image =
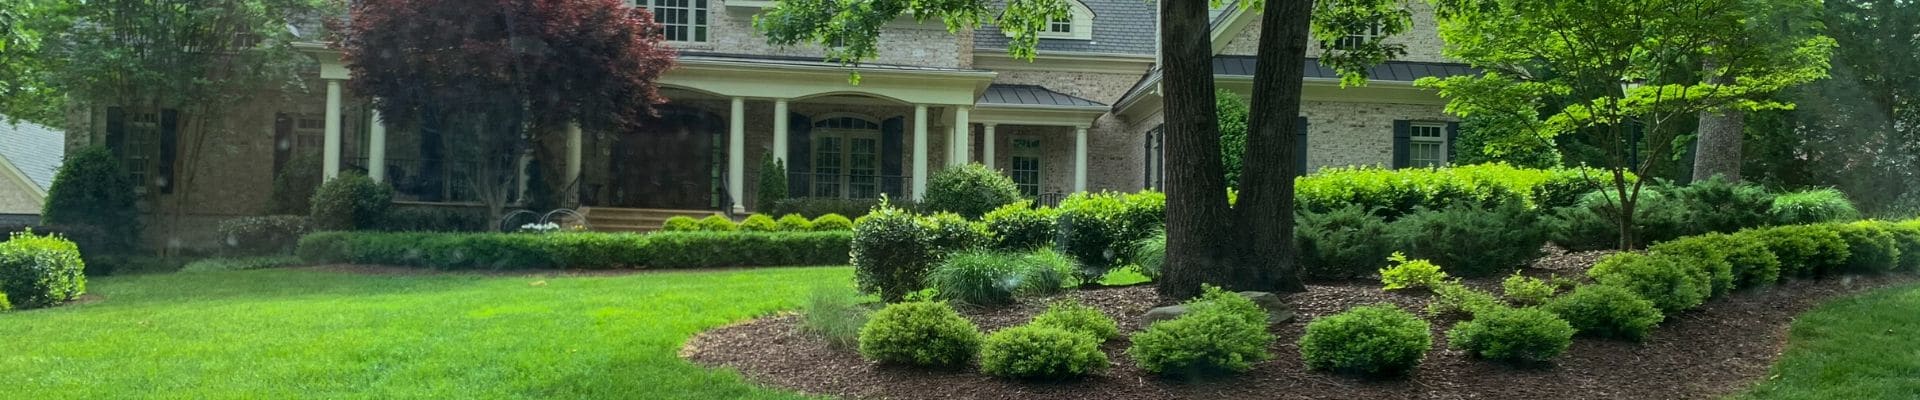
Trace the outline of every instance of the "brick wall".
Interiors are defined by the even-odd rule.
[[[1392,161],[1393,122],[1397,120],[1436,121],[1450,121],[1454,119],[1443,112],[1442,106],[1380,103],[1309,101],[1303,103],[1302,112],[1310,120],[1308,162],[1310,169],[1332,166],[1367,165],[1390,165]]]
[[[873,63],[956,68],[964,68],[972,63],[971,29],[949,34],[944,24],[932,19],[924,23],[913,23],[909,17],[883,28],[878,45],[878,59],[867,61]],[[813,57],[822,57],[825,51],[816,45],[808,44],[785,47],[772,46],[752,25],[753,16],[761,9],[746,7],[727,7],[724,0],[711,1],[709,39],[706,43],[676,42],[671,45],[682,50],[743,54]]]
[[[1432,6],[1424,2],[1411,2],[1407,4],[1413,13],[1412,25],[1409,31],[1389,39],[1389,43],[1405,44],[1408,54],[1397,59],[1403,61],[1432,62],[1458,62],[1441,55],[1444,44],[1438,36]],[[1254,55],[1257,51],[1258,40],[1261,24],[1256,14],[1255,19],[1240,35],[1233,38],[1220,54],[1234,55]],[[1307,58],[1319,57],[1324,50],[1320,43],[1310,38]]]

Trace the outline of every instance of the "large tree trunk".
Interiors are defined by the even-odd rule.
[[[1220,149],[1207,2],[1198,0],[1175,0],[1160,2],[1163,75],[1167,159],[1166,262],[1158,288],[1163,297],[1182,299],[1198,295],[1202,283],[1234,282],[1232,278],[1224,279],[1234,264],[1230,251],[1241,238],[1232,233],[1231,211],[1225,197],[1226,189]]]
[[[1299,125],[1295,122],[1300,113],[1306,47],[1312,0],[1267,0],[1264,4],[1252,96],[1239,202],[1235,209],[1244,248],[1236,252],[1243,257],[1230,277],[1236,279],[1235,289],[1273,291],[1306,291],[1299,277],[1295,258],[1294,227],[1294,202],[1295,150]]]
[[[1729,181],[1739,181],[1744,130],[1744,112],[1737,110],[1711,110],[1699,112],[1697,141],[1692,177],[1693,181],[1703,181],[1719,174]],[[1706,79],[1709,83],[1722,84],[1732,83],[1730,77],[1720,76],[1712,76]],[[1704,70],[1711,71],[1716,66],[1713,60],[1709,60],[1704,63]]]

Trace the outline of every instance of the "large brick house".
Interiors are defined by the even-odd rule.
[[[1032,62],[1007,56],[1007,37],[992,25],[955,35],[935,20],[922,24],[904,18],[882,31],[879,59],[851,67],[823,61],[820,47],[773,47],[751,27],[752,16],[774,3],[762,0],[633,0],[653,10],[680,56],[679,65],[658,82],[670,102],[644,132],[569,132],[565,175],[575,177],[580,207],[751,212],[762,157],[771,154],[787,163],[792,196],[842,198],[919,197],[929,174],[951,165],[977,161],[1007,172],[1027,194],[1048,202],[1078,190],[1135,190],[1161,186],[1163,168],[1155,3],[1136,0],[1075,0],[1073,20],[1053,22]],[[459,160],[445,154],[438,134],[386,126],[342,83],[351,78],[335,52],[316,42],[304,46],[320,63],[314,91],[234,118],[231,127],[256,134],[222,144],[227,150],[192,173],[221,184],[189,213],[209,218],[266,213],[273,174],[296,153],[320,153],[326,176],[356,169],[395,186],[402,202],[444,204],[470,202]],[[1411,54],[1376,68],[1367,87],[1341,89],[1331,71],[1310,60],[1301,123],[1308,126],[1301,162],[1311,168],[1351,165],[1405,166],[1446,163],[1455,131],[1438,95],[1410,84],[1419,77],[1473,73],[1468,67],[1443,58],[1430,9],[1416,1],[1412,33],[1401,36]],[[1227,7],[1216,12],[1213,24],[1216,77],[1222,88],[1245,94],[1250,90],[1258,13]],[[79,145],[111,137],[144,144],[164,142],[165,126],[180,116],[134,116],[93,114],[69,143]],[[165,164],[164,151],[138,161]],[[172,166],[162,165],[140,171],[174,174]],[[850,71],[860,72],[860,84],[849,83]]]

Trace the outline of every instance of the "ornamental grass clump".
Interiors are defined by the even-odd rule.
[[[1348,311],[1314,320],[1307,327],[1298,344],[1304,361],[1312,369],[1371,376],[1387,376],[1404,374],[1417,366],[1432,347],[1429,322],[1388,303],[1356,307]]]
[[[1776,197],[1768,211],[1774,223],[1782,225],[1796,225],[1843,221],[1859,218],[1859,212],[1843,193],[1836,189],[1825,188],[1782,194]]]
[[[860,331],[868,320],[871,310],[862,305],[862,300],[857,292],[843,287],[822,286],[814,289],[801,309],[801,329],[805,332],[824,338],[832,347],[843,349],[857,348]]]
[[[982,338],[976,326],[960,315],[950,306],[943,302],[916,301],[891,304],[872,314],[858,335],[859,352],[866,359],[882,363],[922,366],[958,366],[969,362],[978,351]]]

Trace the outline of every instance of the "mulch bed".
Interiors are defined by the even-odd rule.
[[[1742,291],[1668,318],[1645,344],[1577,337],[1570,350],[1551,367],[1516,367],[1479,359],[1446,348],[1444,331],[1453,321],[1434,320],[1435,348],[1417,370],[1403,379],[1373,380],[1307,370],[1295,345],[1308,321],[1358,305],[1387,302],[1421,313],[1429,293],[1384,293],[1375,282],[1311,285],[1306,293],[1284,296],[1300,315],[1295,321],[1274,325],[1273,358],[1243,375],[1196,382],[1180,382],[1154,377],[1135,367],[1123,351],[1129,344],[1123,336],[1104,345],[1112,366],[1102,374],[1074,381],[1043,383],[1014,381],[986,376],[971,368],[947,370],[875,365],[851,350],[833,348],[820,338],[797,331],[799,316],[788,313],[720,328],[691,339],[681,356],[702,366],[734,368],[756,383],[811,394],[858,398],[915,399],[1030,398],[1102,400],[1188,398],[1415,399],[1647,399],[1716,398],[1742,390],[1765,375],[1785,343],[1786,331],[1794,316],[1830,298],[1916,280],[1913,276],[1893,275],[1788,282],[1769,288]],[[1139,316],[1163,302],[1149,285],[1114,289],[1086,290],[1068,294],[1117,318],[1124,331],[1138,330]],[[1009,308],[962,311],[987,331],[1020,324],[1045,308],[1046,299],[1029,299]],[[1570,253],[1554,252],[1525,272],[1530,275],[1584,276],[1583,270],[1605,252]],[[1468,281],[1471,286],[1497,289],[1499,277]]]

